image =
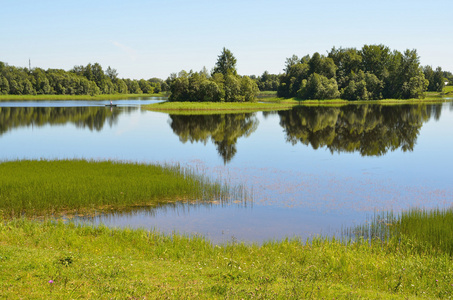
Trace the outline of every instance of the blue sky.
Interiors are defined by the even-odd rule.
[[[324,54],[333,47],[351,47],[360,48],[365,44],[383,44],[394,50],[417,49],[422,65],[440,66],[445,70],[453,71],[453,24],[452,20],[453,0],[424,0],[334,1],[330,0],[306,1],[283,0],[279,1],[235,1],[185,1],[177,0],[155,1],[130,0],[126,1],[103,0],[53,1],[0,0],[0,60],[11,65],[26,67],[30,58],[33,67],[70,69],[74,66],[98,62],[106,69],[108,65],[118,70],[119,77],[135,79],[157,77],[165,79],[170,73],[193,69],[198,71],[205,67],[209,70],[213,67],[223,47],[230,49],[237,59],[238,73],[244,75],[260,75],[266,70],[273,74],[282,72],[286,58],[294,54],[302,56],[316,52]]]

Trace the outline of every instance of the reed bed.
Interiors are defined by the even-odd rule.
[[[409,244],[417,253],[426,254],[444,253],[453,256],[453,208],[441,209],[438,208],[429,210],[425,209],[413,209],[404,211],[397,215],[389,212],[374,215],[372,220],[366,224],[361,225],[346,231],[346,236],[356,241],[363,239],[371,242],[378,242],[397,246],[404,242]]]
[[[108,161],[64,160],[59,161],[31,160],[0,162],[0,210],[4,216],[15,217],[23,215],[34,216],[81,212],[105,208],[112,209],[119,209],[132,206],[154,206],[158,204],[178,201],[199,202],[225,202],[231,199],[244,201],[245,188],[241,187],[233,187],[197,174],[188,168],[184,168],[178,165],[157,165]]]

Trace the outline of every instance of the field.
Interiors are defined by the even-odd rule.
[[[0,165],[1,182],[0,193],[0,298],[9,299],[158,299],[210,299],[214,298],[253,299],[445,299],[453,297],[452,226],[453,211],[427,211],[413,210],[396,217],[392,213],[377,215],[372,223],[348,230],[349,238],[342,240],[321,237],[306,241],[296,240],[270,241],[261,245],[239,243],[232,239],[229,243],[216,245],[200,236],[187,236],[175,233],[167,235],[147,230],[116,229],[63,222],[54,218],[36,219],[37,216],[58,216],[62,213],[88,211],[106,206],[119,210],[136,205],[154,205],[167,201],[184,201],[202,198],[200,202],[244,196],[243,191],[204,179],[190,170],[174,167],[112,162],[70,161],[26,161],[4,162]]]

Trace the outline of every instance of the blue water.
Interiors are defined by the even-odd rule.
[[[299,141],[294,144],[287,141],[287,130],[281,125],[282,116],[276,113],[247,115],[246,120],[255,126],[253,132],[239,134],[234,144],[235,153],[227,159],[214,140],[220,133],[211,133],[203,138],[193,137],[185,142],[172,127],[179,119],[166,113],[144,111],[141,106],[161,99],[113,100],[119,106],[115,108],[101,107],[110,101],[72,101],[63,103],[59,101],[39,102],[0,102],[0,113],[8,107],[66,107],[87,107],[91,109],[107,110],[107,117],[99,117],[95,129],[88,120],[59,122],[53,121],[37,123],[38,117],[33,122],[16,120],[0,127],[0,159],[64,159],[78,158],[103,160],[108,159],[149,163],[176,163],[193,167],[201,173],[235,184],[245,184],[253,193],[253,202],[245,207],[241,204],[204,206],[186,205],[176,208],[160,208],[153,211],[140,211],[127,215],[97,217],[89,221],[107,225],[152,228],[169,233],[173,231],[190,234],[200,234],[217,243],[232,240],[259,242],[296,236],[303,239],[320,234],[336,234],[343,228],[363,222],[376,212],[386,210],[399,211],[413,207],[450,207],[453,199],[452,175],[453,165],[453,106],[451,102],[429,108],[439,112],[423,118],[410,150],[404,151],[401,145],[380,155],[363,155],[356,151],[330,151],[327,146],[320,146],[316,149]],[[190,127],[181,122],[179,130],[183,131]],[[398,116],[396,124],[389,124],[389,129],[400,125]],[[385,139],[385,135],[376,136],[376,140]],[[330,141],[329,135],[325,133],[325,140]],[[104,115],[105,111],[98,111],[98,115]],[[196,119],[191,126],[198,124]],[[320,133],[314,130],[311,135]]]

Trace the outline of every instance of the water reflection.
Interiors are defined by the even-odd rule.
[[[118,120],[118,116],[122,113],[129,113],[139,109],[135,107],[126,107],[119,109],[114,109],[103,107],[0,107],[0,135],[16,128],[33,126],[40,127],[47,125],[61,125],[70,123],[74,124],[77,128],[87,128],[92,131],[101,131],[107,122],[111,128]]]
[[[187,141],[194,142],[202,142],[205,144],[210,140],[214,143],[220,156],[223,158],[224,164],[228,163],[234,156],[237,152],[236,145],[238,138],[250,136],[258,127],[259,122],[255,113],[244,113],[240,114],[199,115],[174,115],[170,114],[170,118],[169,123],[174,133],[178,135],[181,142],[186,143]]]
[[[432,117],[436,120],[440,119],[442,105],[404,105],[392,106],[370,105],[349,105],[342,107],[296,107],[291,110],[279,112],[280,124],[284,129],[286,134],[286,140],[294,145],[299,142],[305,145],[311,145],[314,150],[324,146],[332,152],[358,152],[363,156],[379,156],[400,148],[404,152],[413,150],[422,125]]]

